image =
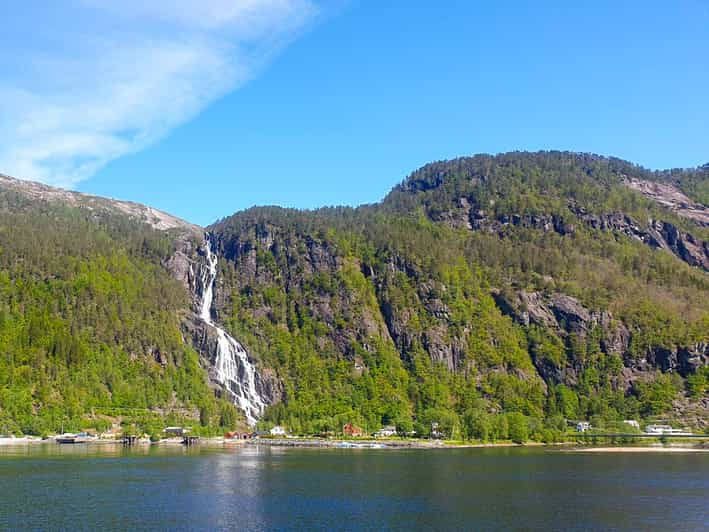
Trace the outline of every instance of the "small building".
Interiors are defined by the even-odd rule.
[[[431,438],[437,439],[441,439],[444,438],[444,434],[442,430],[441,431],[440,426],[438,422],[432,422],[431,425],[431,433],[430,431]]]
[[[246,432],[230,431],[224,433],[224,439],[231,440],[244,440],[252,438],[252,433]]]
[[[277,425],[270,429],[270,435],[273,436],[284,436],[288,433],[287,432],[285,428],[279,425]]]
[[[651,425],[647,425],[645,429],[645,434],[662,435],[673,435],[677,436],[688,435],[692,435],[691,432],[684,429],[677,429],[672,427],[668,425],[661,425],[653,424]]]
[[[385,426],[374,433],[375,438],[376,437],[390,437],[395,436],[397,435],[397,431],[396,427],[392,425],[387,425],[389,426]]]
[[[576,424],[576,431],[580,433],[583,433],[591,429],[591,426],[589,422],[581,421]]]
[[[183,437],[188,434],[192,430],[189,428],[175,426],[173,427],[167,427],[163,430],[166,434],[174,436]]]
[[[638,421],[634,420],[623,420],[623,423],[634,428],[639,430],[640,429],[640,425]]]
[[[343,427],[342,431],[345,436],[350,437],[360,437],[364,435],[363,429],[351,423],[346,423]]]

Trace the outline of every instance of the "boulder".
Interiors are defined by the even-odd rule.
[[[592,317],[591,313],[574,298],[564,294],[557,294],[552,297],[551,309],[560,325],[570,332],[577,333],[585,332]]]

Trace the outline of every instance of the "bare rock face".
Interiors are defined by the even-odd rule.
[[[581,333],[586,331],[592,318],[591,313],[574,298],[563,294],[557,294],[552,297],[551,305],[551,309],[560,325],[569,332]]]
[[[601,340],[601,347],[604,352],[622,357],[626,354],[630,345],[631,338],[631,334],[627,327],[620,320],[615,320],[610,312],[601,312],[599,323],[603,330],[604,334]]]
[[[523,326],[536,325],[542,327],[563,338],[573,335],[582,338],[599,326],[601,330],[600,348],[604,353],[619,357],[625,365],[614,385],[629,391],[635,382],[646,380],[656,372],[671,373],[676,372],[685,378],[709,364],[709,344],[703,342],[687,346],[656,346],[649,349],[643,358],[628,357],[632,334],[625,324],[613,318],[612,314],[606,311],[594,311],[585,307],[576,299],[565,294],[556,294],[546,297],[539,293],[521,291],[514,294],[503,294],[498,291],[493,293],[496,302],[501,311]],[[575,385],[579,368],[572,359],[560,364],[546,358],[532,357],[538,372],[546,381]]]
[[[646,360],[648,363],[660,368],[664,372],[674,372],[678,373],[685,378],[705,366],[709,365],[709,344],[703,343],[698,343],[693,345],[681,347],[656,347],[649,352]]]
[[[451,310],[444,301],[443,295],[447,288],[442,282],[432,279],[412,265],[394,256],[387,266],[386,271],[377,281],[377,289],[381,312],[387,327],[388,335],[404,360],[410,360],[411,354],[418,348],[422,348],[434,362],[444,364],[451,372],[466,372],[469,368],[470,358],[467,354],[470,330],[467,326],[458,328],[452,325]],[[416,289],[415,300],[404,304],[392,300],[389,289],[394,283],[395,276],[405,274]],[[426,325],[421,325],[422,320]]]
[[[661,241],[647,231],[642,228],[640,224],[627,215],[621,212],[606,213],[598,215],[594,214],[590,214],[584,209],[576,205],[572,204],[568,207],[586,224],[594,229],[612,232],[630,237],[654,248],[662,247]]]
[[[239,273],[230,277],[229,282],[217,290],[215,302],[217,311],[227,305],[233,291],[249,290],[255,286],[279,286],[293,294],[296,311],[306,313],[311,319],[324,325],[326,329],[322,331],[320,350],[331,352],[353,361],[356,355],[354,345],[370,346],[370,337],[387,337],[389,333],[376,307],[372,309],[360,303],[358,294],[337,283],[321,280],[335,278],[345,268],[373,277],[375,272],[369,271],[354,258],[346,259],[331,241],[311,235],[294,235],[286,233],[284,229],[274,224],[264,223],[250,228],[218,243],[225,260]],[[283,315],[268,302],[257,300],[250,312],[257,319],[266,317],[284,327],[288,326]],[[264,262],[263,257],[269,257],[268,265]],[[342,327],[340,323],[346,323],[348,327]]]
[[[654,366],[659,367],[664,372],[672,372],[676,371],[678,365],[677,352],[677,348],[656,347],[649,352],[647,358],[646,357],[647,362]]]
[[[498,216],[494,221],[486,223],[480,220],[475,224],[480,228],[486,227],[490,230],[500,233],[504,233],[504,228],[509,226],[514,227],[520,227],[541,230],[547,232],[553,231],[563,236],[574,232],[574,226],[566,221],[561,216],[555,215],[541,215],[514,214]]]
[[[430,328],[421,337],[423,347],[427,351],[434,362],[445,364],[449,371],[456,371],[462,368],[463,363],[465,356],[465,343],[463,338],[459,337],[454,337],[448,340],[448,328],[441,324]]]
[[[483,231],[505,236],[511,228],[520,227],[548,232],[552,231],[562,235],[574,234],[575,226],[571,216],[567,217],[556,214],[507,214],[497,215],[478,203],[476,199],[472,197],[460,196],[449,210],[441,210],[430,208],[427,213],[433,221],[445,224],[450,227],[460,229],[465,228],[476,231]]]
[[[671,252],[691,266],[700,267],[709,272],[709,243],[703,241],[698,239],[689,233],[680,230],[670,223],[654,220],[651,223],[648,231],[661,247]]]
[[[183,237],[176,239],[176,249],[172,256],[164,263],[164,267],[170,272],[172,276],[180,282],[188,293],[192,295],[193,305],[201,295],[201,290],[198,278],[200,265],[202,261],[199,255],[199,249],[194,239]]]
[[[681,231],[671,223],[659,220],[650,220],[649,226],[639,223],[623,212],[617,212],[601,214],[591,214],[574,202],[569,203],[569,216],[562,216],[558,214],[540,215],[518,214],[505,214],[496,216],[477,204],[473,198],[460,197],[454,206],[448,210],[432,210],[428,213],[432,220],[458,229],[465,228],[476,231],[483,231],[497,234],[502,237],[506,236],[512,228],[518,227],[557,233],[562,236],[573,234],[576,230],[576,221],[580,220],[592,228],[624,235],[639,241],[651,247],[665,249],[689,264],[709,271],[709,244],[686,232]],[[649,197],[670,210],[703,226],[709,227],[709,208],[693,201],[671,185],[634,180],[626,180],[625,185]]]
[[[523,290],[513,294],[503,294],[498,291],[493,291],[492,295],[497,305],[501,310],[505,314],[512,317],[518,323],[525,326],[532,324],[544,327],[557,327],[558,324],[553,312],[552,312],[541,294],[537,292],[528,292]]]
[[[669,222],[658,220],[650,220],[646,228],[624,213],[610,213],[599,215],[593,215],[575,206],[571,206],[572,211],[584,222],[595,229],[622,234],[639,241],[653,248],[663,249],[673,254],[691,266],[702,268],[709,272],[709,244],[689,233],[681,230]]]
[[[633,178],[626,178],[624,182],[625,186],[639,192],[645,196],[681,216],[692,220],[700,225],[709,226],[709,207],[694,201],[674,186],[670,184],[654,182]]]
[[[702,342],[688,347],[681,348],[678,350],[677,361],[677,369],[680,374],[685,377],[695,372],[702,367],[709,366],[709,344]]]
[[[465,225],[472,230],[483,231],[497,234],[503,237],[509,232],[511,228],[523,228],[540,230],[546,232],[554,232],[562,236],[573,234],[576,228],[572,221],[556,214],[546,215],[513,214],[509,215],[506,214],[493,217],[483,209],[472,208],[467,211],[467,220]],[[453,217],[449,212],[448,216]],[[459,223],[457,226],[463,225]]]
[[[269,368],[262,368],[258,373],[257,388],[260,396],[264,398],[267,404],[272,405],[282,402],[286,400],[286,395],[283,384],[274,371]]]

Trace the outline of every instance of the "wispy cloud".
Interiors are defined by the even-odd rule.
[[[24,47],[15,41],[11,55],[4,53],[7,67],[0,74],[0,172],[68,188],[91,176],[111,160],[139,150],[161,138],[173,128],[191,118],[216,99],[237,88],[251,77],[279,50],[316,18],[319,9],[310,0],[72,0],[63,2],[62,9],[43,14],[73,21],[61,30],[62,21],[45,21],[48,37]],[[16,17],[21,22],[38,23],[33,17]],[[38,30],[26,27],[26,36]],[[13,28],[19,34],[23,28]]]

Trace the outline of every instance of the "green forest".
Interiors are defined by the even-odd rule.
[[[285,385],[284,401],[268,410],[264,424],[281,423],[299,433],[337,432],[344,422],[355,422],[371,431],[389,423],[426,437],[435,421],[450,438],[513,439],[510,430],[544,442],[562,437],[569,420],[590,420],[596,428],[616,428],[625,419],[671,419],[676,401],[697,405],[700,429],[706,421],[707,366],[688,373],[641,361],[707,342],[709,334],[709,278],[704,270],[690,266],[672,254],[611,230],[594,228],[578,214],[602,215],[620,212],[641,224],[656,218],[706,239],[707,230],[663,208],[623,185],[623,175],[671,183],[678,173],[651,173],[623,161],[595,156],[555,152],[476,157],[431,164],[412,174],[379,205],[301,211],[257,207],[211,226],[227,259],[222,272],[231,295],[223,311],[234,334],[245,342],[263,365],[275,369]],[[560,319],[552,325],[520,324],[498,306],[497,298],[513,300],[520,292],[551,296],[565,293],[590,310],[591,322],[576,328]],[[498,222],[515,218],[559,220],[557,229]],[[626,346],[609,348],[618,323],[628,335]],[[469,227],[469,219],[483,220],[481,228]],[[702,188],[687,183],[687,194]]]
[[[219,425],[219,411],[233,411],[233,407],[217,401],[208,387],[198,353],[181,341],[179,316],[188,305],[188,295],[160,264],[173,252],[172,237],[121,215],[40,201],[12,191],[0,191],[0,431],[42,435],[63,429],[67,431],[93,427],[101,431],[111,426],[108,420],[118,417],[151,433],[161,432],[165,421],[201,416],[205,427]]]
[[[671,185],[698,203],[709,203],[709,167],[654,172],[614,158],[564,152],[483,155],[433,163],[415,171],[379,203],[356,208],[335,207],[304,211],[265,206],[240,212],[207,228],[220,256],[215,315],[278,385],[277,400],[265,412],[260,428],[281,424],[296,434],[337,434],[347,422],[372,432],[386,425],[427,438],[434,429],[450,439],[559,441],[574,421],[588,420],[597,429],[618,430],[626,419],[662,421],[703,431],[709,427],[709,278],[703,260],[709,260],[709,227],[662,206],[625,185],[628,178]],[[192,424],[198,433],[215,433],[241,425],[242,415],[209,387],[206,358],[184,337],[182,324],[192,315],[192,294],[165,267],[182,235],[154,229],[119,212],[39,200],[13,190],[0,190],[0,432],[39,434],[90,427],[102,429],[114,419],[156,436],[165,424]],[[196,251],[190,258],[197,264],[203,259]]]

